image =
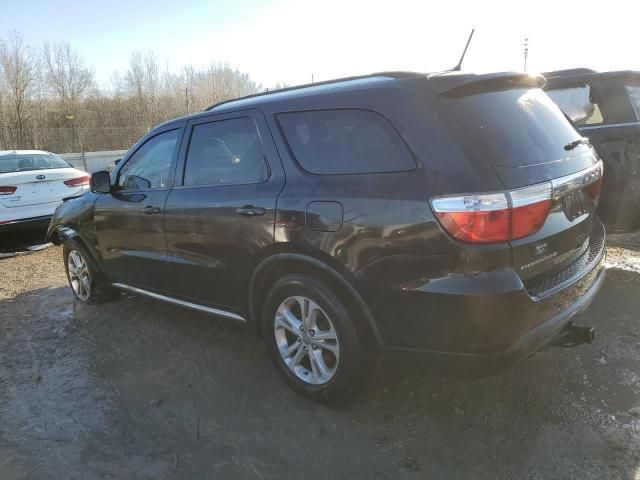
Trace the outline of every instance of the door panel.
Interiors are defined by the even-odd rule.
[[[185,167],[184,185],[174,187],[169,195],[165,209],[165,228],[168,250],[167,262],[171,271],[169,289],[181,297],[195,302],[220,306],[240,310],[247,295],[248,276],[256,254],[262,249],[273,243],[276,199],[284,184],[284,173],[262,114],[252,111],[235,114],[216,115],[190,124],[187,128],[190,144],[183,146],[180,163]]]
[[[98,243],[103,259],[103,269],[112,280],[135,286],[162,289],[162,269],[167,250],[163,229],[164,225],[164,207],[169,191],[168,189],[142,192],[119,192],[101,195],[94,205],[94,214]],[[154,207],[159,210],[151,211]]]
[[[111,194],[101,194],[94,205],[94,213],[97,242],[103,261],[102,267],[111,280],[142,288],[154,290],[165,290],[167,246],[164,231],[164,210],[170,188],[173,184],[178,153],[185,124],[174,125],[161,130],[156,130],[136,145],[119,166],[112,176],[113,187]]]

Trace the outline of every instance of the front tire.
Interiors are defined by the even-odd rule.
[[[262,326],[267,347],[272,361],[285,380],[294,390],[315,401],[326,403],[337,403],[349,399],[364,382],[366,375],[365,353],[356,329],[345,306],[335,294],[320,281],[305,275],[288,275],[277,282],[267,296],[263,310]]]
[[[107,301],[112,300],[118,296],[118,292],[106,283],[103,276],[92,257],[81,243],[72,239],[70,239],[64,242],[63,251],[63,256],[66,274],[71,288],[75,298],[79,301],[87,304],[100,303]]]

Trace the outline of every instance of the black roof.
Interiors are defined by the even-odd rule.
[[[347,77],[277,89],[258,93],[242,97],[226,100],[210,106],[204,111],[220,110],[225,106],[234,107],[241,106],[247,106],[272,100],[279,100],[285,98],[297,98],[318,93],[322,93],[328,91],[338,91],[365,87],[375,83],[397,79],[410,78],[421,76],[425,78],[426,74],[422,73],[403,71],[391,71],[387,72],[380,72],[364,75]]]
[[[398,72],[383,72],[366,75],[341,78],[332,80],[268,91],[242,97],[227,100],[213,105],[202,111],[169,120],[158,126],[166,126],[183,121],[206,116],[213,112],[217,113],[242,109],[248,109],[268,103],[317,95],[332,92],[350,90],[359,90],[392,83],[401,79],[417,78],[421,77],[426,78],[426,73],[396,71]]]
[[[228,100],[212,105],[202,112],[195,113],[170,120],[161,125],[165,126],[178,122],[206,116],[212,112],[225,112],[240,109],[248,109],[270,103],[316,96],[332,92],[369,89],[378,87],[393,86],[400,81],[418,79],[427,79],[432,83],[435,92],[439,94],[449,90],[457,90],[482,83],[491,84],[501,80],[514,81],[519,81],[523,78],[539,79],[541,77],[530,77],[526,74],[517,72],[500,72],[484,74],[474,74],[457,71],[443,71],[430,74],[406,71],[387,71],[365,75],[348,77],[268,91]]]

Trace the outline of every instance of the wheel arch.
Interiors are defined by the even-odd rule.
[[[56,245],[61,245],[65,240],[72,239],[79,240],[79,234],[74,228],[66,226],[59,226],[48,232],[48,240],[49,240]]]
[[[335,266],[324,260],[306,252],[288,251],[281,251],[270,255],[260,261],[254,269],[249,282],[248,301],[249,317],[260,329],[260,315],[259,310],[260,304],[265,298],[269,288],[277,279],[289,274],[307,274],[313,277],[326,282],[345,304],[350,311],[366,330],[370,341],[378,348],[383,347],[383,340],[376,322],[369,308],[356,288],[348,277],[350,273],[346,269]]]
[[[90,260],[94,263],[97,270],[103,274],[100,259],[101,259],[99,251],[92,247],[91,242],[86,239],[77,229],[71,226],[59,226],[49,232],[48,237],[51,242],[57,245],[63,245],[68,240],[72,240],[80,244],[85,250],[86,254],[90,256]]]

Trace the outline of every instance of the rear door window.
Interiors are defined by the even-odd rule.
[[[603,117],[598,103],[592,99],[589,85],[582,86],[563,89],[557,89],[546,91],[551,98],[574,122],[578,126],[599,124],[603,123]]]
[[[247,117],[235,118],[194,125],[187,155],[184,182],[184,186],[205,186],[251,184],[261,182],[267,179],[268,171],[261,141],[255,124],[251,118]]]
[[[630,101],[634,109],[637,119],[640,120],[640,85],[627,85],[626,90]]]
[[[371,111],[370,110],[322,110],[284,113],[276,115],[293,154],[304,170],[314,174],[354,174],[396,172],[413,170],[416,166],[414,158],[395,128],[381,115]]]

